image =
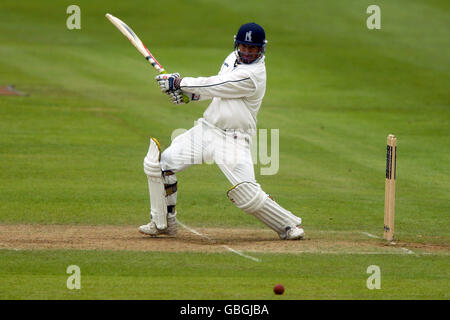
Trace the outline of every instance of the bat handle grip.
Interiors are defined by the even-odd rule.
[[[182,94],[182,98],[185,104],[186,102],[186,104],[189,103],[190,99],[184,94]]]

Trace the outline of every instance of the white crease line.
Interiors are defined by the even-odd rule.
[[[376,236],[366,232],[359,232],[371,238],[380,239],[382,238],[380,237]],[[407,254],[416,254],[413,251],[403,247],[399,248],[402,250]],[[396,245],[396,243],[394,242],[389,243],[392,245]]]
[[[182,223],[178,220],[178,224],[192,233],[193,233],[208,240],[213,241],[212,239],[207,236],[202,234],[191,228],[190,228]]]
[[[229,251],[238,255],[256,262],[261,262],[261,260],[257,258],[244,254],[228,246],[224,245],[221,246],[223,247]],[[205,235],[204,235],[193,229],[185,225],[178,220],[178,224],[182,227],[195,234],[212,242],[214,242],[214,240]]]
[[[359,232],[371,238],[380,239],[382,238],[375,235],[365,232]]]
[[[410,254],[414,254],[414,252],[406,248],[401,247],[403,248],[401,248],[405,253]]]
[[[232,248],[225,245],[223,245],[223,247],[232,252],[237,254],[241,256],[252,260],[256,262],[261,262],[261,260],[257,258],[243,254],[243,253],[233,249]]]

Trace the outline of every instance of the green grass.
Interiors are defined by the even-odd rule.
[[[0,251],[0,299],[158,299],[185,300],[224,299],[236,300],[285,299],[299,300],[311,299],[449,299],[447,284],[449,279],[448,258],[433,256],[416,257],[412,256],[396,256],[394,260],[390,255],[373,256],[367,255],[320,255],[312,254],[290,255],[286,254],[270,255],[257,255],[264,260],[258,263],[230,254],[176,253],[151,253],[96,251]],[[66,284],[69,276],[66,272],[68,265],[76,265],[80,267],[81,290],[69,290]],[[368,276],[367,268],[371,265],[379,265],[381,275],[381,289],[368,290],[366,283]],[[276,283],[282,283],[285,287],[285,294],[281,296],[274,296],[272,289]]]
[[[264,26],[269,41],[266,58],[268,81],[266,95],[258,117],[259,128],[280,129],[280,168],[276,175],[260,175],[260,165],[255,167],[258,181],[282,205],[302,217],[305,229],[352,231],[363,231],[381,235],[383,222],[385,153],[386,136],[391,132],[398,136],[398,171],[396,213],[396,234],[401,240],[418,241],[417,235],[429,239],[435,236],[447,246],[450,235],[450,123],[449,108],[450,66],[448,16],[450,9],[449,1],[375,1],[382,8],[381,30],[368,30],[366,9],[373,1],[221,1],[121,2],[80,0],[82,29],[69,31],[66,27],[68,1],[2,0],[0,6],[0,85],[15,84],[18,90],[30,93],[28,97],[0,97],[0,223],[85,224],[140,225],[148,220],[148,191],[142,164],[150,137],[156,136],[166,148],[173,130],[191,127],[207,106],[207,102],[192,103],[186,106],[174,106],[162,95],[153,79],[155,72],[104,16],[107,11],[118,16],[131,26],[164,66],[183,75],[200,76],[216,74],[224,58],[232,49],[232,38],[240,24],[254,20]],[[64,288],[64,265],[61,253],[0,251],[2,262],[28,269],[28,257],[42,261],[53,255],[63,269],[56,271],[56,265],[48,265],[48,275],[35,265],[36,274],[42,274],[45,292],[34,291],[29,284],[40,280],[21,270],[11,279],[3,273],[0,285],[3,298],[109,298],[107,287],[116,284],[124,289],[119,297],[152,297],[151,290],[136,287],[142,281],[170,284],[157,298],[182,298],[185,293],[171,292],[179,279],[199,290],[191,298],[204,297],[203,287],[208,281],[217,286],[216,298],[240,298],[235,288],[246,282],[249,289],[241,295],[247,298],[269,298],[273,279],[266,274],[275,263],[283,281],[294,283],[283,298],[447,298],[448,268],[444,257],[376,257],[392,270],[391,289],[372,292],[364,288],[365,268],[374,257],[362,256],[266,256],[257,277],[240,257],[213,254],[97,253],[73,252],[69,254],[88,265],[103,257],[114,272],[104,274],[86,269],[86,289],[76,294],[54,287],[59,280]],[[216,166],[201,165],[179,173],[178,211],[180,220],[191,226],[260,227],[260,223],[233,206],[226,196],[230,184]],[[137,269],[121,272],[121,268],[130,268],[127,254],[141,264],[154,259],[162,263],[173,258],[202,261],[213,270],[223,263],[229,267],[230,285],[223,288],[221,279],[202,275],[201,266],[185,271],[179,266],[169,268],[165,277],[160,278]],[[335,263],[341,267],[322,276],[319,271]],[[244,269],[240,275],[233,275],[242,263]],[[405,271],[412,267],[417,281]],[[117,269],[107,262],[110,258],[116,261]],[[447,283],[438,279],[446,274]]]

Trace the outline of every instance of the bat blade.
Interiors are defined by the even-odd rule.
[[[108,13],[105,16],[133,45],[146,59],[160,74],[166,73],[165,69],[162,66],[154,57],[151,53],[131,28],[124,22],[118,18]],[[184,103],[188,103],[190,101],[188,97],[184,94],[182,94]]]
[[[144,44],[142,42],[133,30],[124,22],[118,18],[108,13],[105,16],[133,45],[159,73],[166,73],[165,69],[162,66],[154,57]]]

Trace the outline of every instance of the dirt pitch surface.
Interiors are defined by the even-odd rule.
[[[418,243],[403,243],[389,244],[382,239],[369,237],[363,232],[325,231],[307,231],[305,239],[298,241],[281,241],[273,231],[266,229],[196,228],[180,227],[176,237],[150,237],[138,233],[136,226],[116,226],[54,225],[0,224],[0,249],[27,250],[36,249],[40,250],[51,249],[105,250],[153,251],[168,252],[218,252],[275,253],[315,253],[358,254],[448,254],[450,250],[450,245]]]

